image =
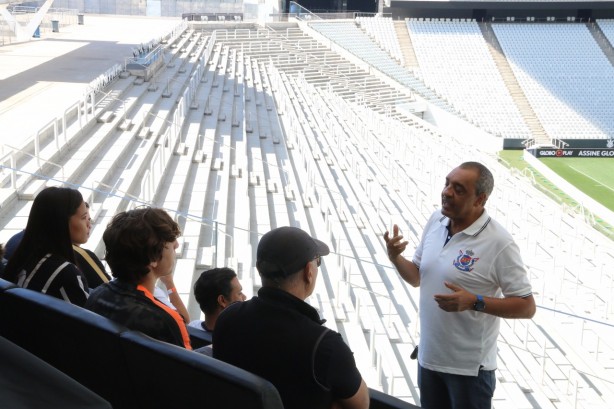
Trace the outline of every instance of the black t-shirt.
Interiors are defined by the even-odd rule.
[[[329,408],[332,401],[351,397],[358,391],[362,378],[356,366],[352,352],[339,334],[323,326],[317,311],[307,303],[282,290],[264,287],[260,289],[257,297],[245,302],[236,303],[225,309],[218,318],[213,335],[213,356],[219,359],[258,375],[270,381],[278,390],[285,407],[296,409],[308,409]]]
[[[331,389],[334,399],[344,399],[352,397],[358,390],[360,386],[362,378],[356,366],[353,353],[345,343],[339,333],[332,331],[328,331],[320,343],[315,358],[314,371],[315,377],[321,384],[326,386]]]

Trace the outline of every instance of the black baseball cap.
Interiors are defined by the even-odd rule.
[[[301,269],[309,262],[320,256],[324,256],[330,253],[328,246],[325,243],[310,236],[304,231],[298,228],[286,226],[271,230],[262,237],[258,245],[257,252],[257,268],[261,276],[269,278],[285,278],[296,273]]]

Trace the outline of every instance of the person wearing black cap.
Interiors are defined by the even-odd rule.
[[[322,257],[329,254],[329,248],[325,243],[311,237],[301,229],[293,227],[281,227],[264,234],[258,245],[256,266],[262,280],[262,287],[251,300],[233,304],[226,308],[218,318],[213,336],[213,357],[254,373],[270,381],[279,391],[284,407],[293,409],[346,408],[369,408],[368,388],[356,366],[352,352],[343,340],[340,334],[325,327],[317,311],[303,300],[313,293]]]

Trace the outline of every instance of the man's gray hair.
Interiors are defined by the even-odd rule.
[[[479,195],[485,192],[487,199],[492,192],[494,188],[494,178],[492,174],[488,168],[482,164],[478,162],[465,162],[458,166],[462,169],[473,169],[477,170],[478,174],[478,178],[475,186],[476,190],[476,195]]]

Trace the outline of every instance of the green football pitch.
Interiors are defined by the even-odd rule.
[[[614,211],[614,159],[606,158],[541,158],[542,162],[570,183],[586,194],[613,211]]]
[[[610,158],[541,158],[543,163],[570,183],[589,196],[614,212],[614,159]],[[578,204],[568,194],[553,184],[535,170],[524,160],[522,150],[505,150],[499,152],[499,157],[509,166],[522,172],[526,169],[530,169],[535,176],[535,181],[540,188],[557,197],[561,202],[574,206]],[[614,240],[614,226],[609,225],[597,217],[595,227]]]

